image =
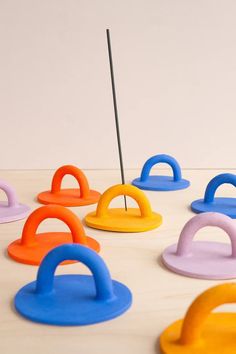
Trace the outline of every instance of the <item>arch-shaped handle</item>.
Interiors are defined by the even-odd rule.
[[[69,228],[71,232],[73,241],[75,243],[79,243],[85,245],[87,244],[87,240],[82,223],[80,221],[76,215],[70,210],[62,206],[56,205],[47,205],[39,208],[32,212],[27,219],[24,226],[22,233],[21,244],[27,246],[33,246],[37,244],[35,236],[38,227],[41,222],[46,219],[51,218],[55,218],[60,220],[64,222]]]
[[[172,169],[173,173],[173,179],[174,181],[178,181],[182,179],[182,175],[180,166],[176,159],[168,155],[163,154],[159,154],[148,159],[145,163],[143,167],[141,172],[140,181],[144,182],[148,179],[150,172],[153,166],[159,163],[165,163],[169,165]]]
[[[79,261],[83,263],[89,268],[93,275],[95,283],[96,291],[96,300],[109,301],[115,298],[113,290],[112,282],[110,274],[108,269],[105,263],[100,256],[90,249],[86,247],[80,245],[70,244],[65,244],[57,247],[52,250],[46,255],[41,264],[38,271],[36,283],[36,292],[39,294],[47,294],[53,291],[53,284],[54,276],[57,266],[62,262],[66,260],[75,260]]]
[[[74,166],[70,165],[65,165],[56,170],[56,171],[53,177],[51,187],[51,191],[52,193],[56,193],[60,192],[61,188],[62,180],[63,179],[65,175],[72,175],[77,181],[80,187],[80,194],[81,198],[87,198],[89,195],[89,185],[86,177],[82,171],[78,168]]]
[[[1,180],[0,183],[0,190],[3,190],[5,192],[8,202],[8,206],[10,207],[17,206],[19,204],[17,198],[15,191],[11,186],[4,181]]]
[[[214,200],[214,198],[217,188],[223,184],[231,184],[236,187],[236,175],[229,173],[224,173],[216,176],[209,182],[206,188],[204,198],[204,203],[212,203]]]
[[[134,199],[137,203],[140,209],[141,217],[148,217],[152,216],[152,213],[151,206],[147,198],[143,192],[139,189],[138,188],[131,185],[125,184],[120,184],[111,187],[104,192],[100,198],[97,207],[96,212],[96,216],[98,217],[102,217],[107,216],[108,212],[108,208],[111,201],[116,197],[121,195],[125,195],[130,197]]]
[[[224,230],[228,235],[230,239],[232,248],[232,257],[236,257],[236,226],[231,218],[221,213],[208,212],[206,213],[198,214],[189,220],[185,225],[180,235],[178,243],[176,252],[178,256],[188,256],[191,252],[191,247],[192,241],[196,233],[201,229],[207,226],[215,226],[220,228]]]
[[[193,345],[199,343],[201,340],[201,334],[206,320],[212,310],[221,305],[228,303],[236,303],[236,283],[226,283],[211,288],[207,290],[197,297],[189,308],[186,314],[184,319],[180,337],[180,344],[185,345]]]

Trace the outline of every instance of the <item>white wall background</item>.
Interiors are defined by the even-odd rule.
[[[118,168],[118,160],[105,31],[108,26],[111,30],[124,159],[126,168],[141,167],[145,160],[152,155],[159,153],[173,154],[185,168],[235,167],[236,119],[236,0],[32,0],[0,0],[0,168],[55,168],[65,163],[75,164],[82,168]]]

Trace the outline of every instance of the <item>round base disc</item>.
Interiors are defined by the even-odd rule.
[[[204,203],[204,199],[200,199],[193,202],[192,201],[191,208],[195,213],[210,212],[217,212],[222,213],[231,217],[232,218],[236,218],[236,198],[227,198],[219,197],[213,199],[215,200],[211,203]]]
[[[35,238],[35,245],[31,246],[25,246],[21,244],[21,238],[11,243],[8,247],[8,252],[9,256],[18,262],[33,265],[39,265],[48,252],[54,248],[60,245],[73,242],[71,233],[63,232],[52,232],[46,233],[37,234]],[[98,252],[100,251],[100,247],[99,243],[95,240],[87,236],[88,247]],[[61,264],[75,263],[73,261],[66,261]]]
[[[179,190],[187,188],[190,184],[189,180],[182,179],[178,181],[174,181],[172,176],[149,176],[147,180],[143,182],[139,179],[141,178],[137,178],[132,181],[132,184],[137,187],[144,190],[161,191],[170,191]]]
[[[200,341],[195,345],[181,345],[179,341],[183,320],[177,321],[171,325],[161,334],[160,341],[160,348],[162,354],[228,354],[236,354],[236,349],[235,332],[236,314],[234,313],[211,313],[206,320],[201,337],[201,341]],[[191,328],[188,329],[191,331]]]
[[[114,300],[106,301],[96,300],[96,291],[93,277],[88,275],[60,275],[54,277],[54,291],[45,295],[35,293],[35,281],[24,286],[15,296],[15,306],[17,311],[23,316],[32,321],[37,322],[54,325],[65,326],[86,325],[98,323],[112,319],[120,315],[130,307],[132,302],[132,295],[129,289],[124,285],[116,281],[112,280],[115,296]]]
[[[29,213],[30,209],[27,205],[21,204],[16,205],[18,206],[10,207],[8,206],[8,202],[0,202],[0,223],[6,223],[22,219],[26,217]]]
[[[76,206],[83,206],[97,203],[99,199],[101,194],[98,192],[94,190],[90,190],[90,194],[88,198],[81,198],[80,195],[80,189],[78,188],[76,189],[65,189],[59,190],[61,191],[57,193],[53,193],[50,191],[46,191],[39,194],[37,198],[40,203],[45,204],[54,204],[71,207]]]
[[[230,244],[214,242],[201,241],[196,241],[192,243],[191,250],[191,255],[183,256],[177,256],[176,252],[177,244],[168,247],[162,254],[162,259],[165,266],[174,272],[185,276],[203,279],[230,279],[236,277],[236,259],[231,256],[232,250]]]
[[[108,215],[101,217],[97,217],[95,212],[91,212],[85,217],[85,221],[87,225],[93,228],[98,229],[110,231],[123,232],[141,232],[150,230],[156,228],[162,224],[162,216],[159,214],[153,212],[151,217],[147,217],[145,218],[141,217],[140,213],[140,209],[136,208],[128,208],[127,212],[124,208],[112,208],[108,210]]]

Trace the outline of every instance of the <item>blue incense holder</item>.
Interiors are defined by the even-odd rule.
[[[94,324],[112,319],[122,314],[131,306],[132,300],[132,295],[129,289],[123,284],[111,279],[109,271],[101,257],[95,252],[87,247],[75,244],[67,244],[55,248],[46,255],[41,264],[37,276],[37,280],[28,284],[18,291],[15,297],[15,308],[20,314],[31,321],[54,325],[65,326],[76,326]],[[85,264],[91,271],[92,275],[54,275],[56,269],[59,264],[66,260],[76,260]]]
[[[192,201],[191,208],[195,213],[210,212],[208,211],[222,213],[231,217],[232,218],[236,218],[236,198],[215,197],[216,189],[223,184],[231,184],[236,187],[236,175],[229,173],[224,173],[216,176],[209,182],[206,188],[205,192],[204,199],[200,199],[193,202]]]
[[[180,166],[176,160],[172,157],[168,155],[162,154],[154,156],[147,160],[144,165],[141,172],[141,176],[133,180],[132,184],[137,187],[144,190],[161,191],[170,191],[179,190],[187,188],[191,183],[187,180],[183,179]],[[159,176],[155,175],[150,177],[150,172],[153,166],[159,163],[166,163],[171,167],[173,172],[173,176]]]

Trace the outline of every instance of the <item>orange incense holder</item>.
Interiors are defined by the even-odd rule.
[[[195,299],[195,300],[189,308],[185,316],[184,320],[179,320],[168,327],[162,334],[160,338],[160,343],[161,353],[166,354],[236,354],[236,313],[211,313],[214,309],[220,305],[228,303],[236,303],[236,283],[226,283],[211,288],[207,290]]]
[[[32,212],[26,221],[23,230],[21,238],[11,243],[8,247],[8,252],[9,256],[18,262],[33,265],[39,265],[47,253],[55,247],[63,244],[70,243],[80,244],[88,247],[98,252],[99,252],[100,248],[99,242],[85,235],[85,232],[82,224],[76,215],[71,211],[63,206],[55,205],[47,205],[39,208]],[[49,218],[55,218],[64,222],[69,228],[71,232],[51,232],[36,234],[37,228],[42,221]],[[70,260],[63,263],[73,263]]]
[[[151,206],[144,192],[137,188],[131,185],[120,185],[120,184],[111,187],[103,193],[99,200],[96,211],[90,213],[84,218],[87,225],[93,228],[110,231],[123,232],[141,232],[150,230],[156,228],[162,224],[162,216],[152,211]],[[123,208],[114,208],[108,209],[110,203],[116,196],[125,195],[135,199],[139,207],[140,208],[129,208],[126,210]]]
[[[97,203],[100,197],[100,193],[94,190],[90,190],[89,187],[88,181],[82,170],[74,166],[70,165],[66,165],[59,168],[55,173],[52,180],[51,190],[40,193],[37,198],[40,203],[45,204],[54,204],[73,207],[78,206],[83,206],[92,204]],[[65,175],[73,175],[78,182],[80,188],[75,189],[61,189],[62,180]]]

